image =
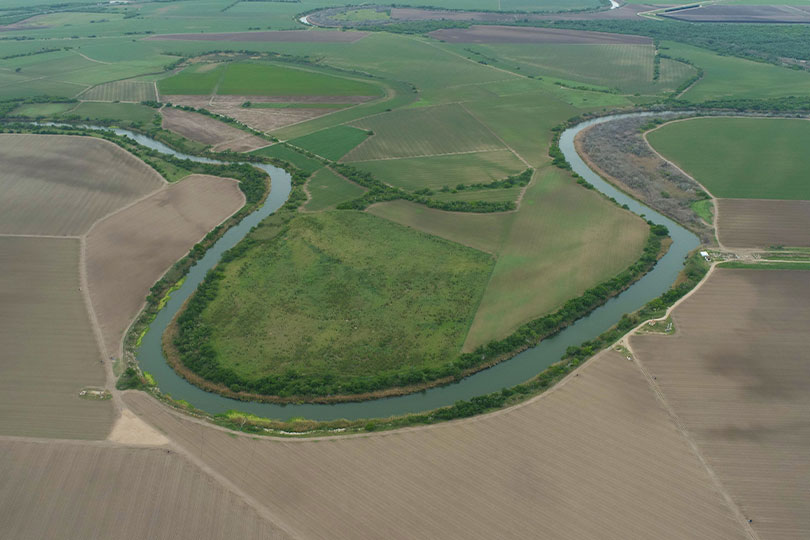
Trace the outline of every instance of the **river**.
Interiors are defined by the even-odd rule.
[[[154,376],[161,391],[176,399],[185,400],[197,408],[215,414],[235,409],[269,418],[284,420],[297,417],[321,420],[385,417],[429,410],[524,382],[559,360],[567,348],[596,337],[617,322],[623,314],[634,311],[669,288],[682,268],[685,256],[700,244],[697,237],[676,223],[619,191],[590,170],[575,151],[573,140],[578,132],[591,125],[628,115],[615,115],[585,122],[566,130],[560,138],[560,148],[574,170],[603,193],[628,206],[633,212],[669,229],[673,242],[668,252],[649,273],[625,291],[556,335],[506,361],[452,384],[408,395],[353,403],[284,405],[238,401],[205,391],[189,383],[175,372],[166,362],[161,347],[161,335],[181,306],[197,287],[209,269],[218,262],[223,252],[235,245],[257,224],[283,205],[291,190],[290,175],[284,170],[265,164],[254,164],[271,175],[271,191],[264,205],[224,234],[191,269],[182,286],[172,294],[170,299],[151,324],[135,354],[141,368]],[[131,137],[143,145],[167,154],[202,162],[217,163],[216,160],[181,154],[164,145],[145,136],[116,128],[116,134]]]

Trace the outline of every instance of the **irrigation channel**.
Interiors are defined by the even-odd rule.
[[[253,164],[271,174],[271,191],[264,205],[227,232],[191,270],[183,284],[171,297],[151,325],[136,353],[140,367],[154,376],[162,392],[186,401],[199,409],[215,414],[234,409],[268,418],[284,420],[297,417],[319,420],[375,418],[426,411],[524,382],[559,360],[569,346],[576,346],[599,335],[618,321],[622,315],[636,310],[669,289],[682,268],[685,256],[700,244],[697,237],[676,223],[626,195],[603,180],[586,165],[576,152],[573,141],[576,134],[592,125],[631,115],[616,115],[584,122],[565,131],[560,138],[560,148],[574,170],[604,194],[629,207],[631,211],[654,222],[668,227],[673,243],[668,252],[649,273],[625,291],[564,330],[510,359],[455,383],[408,395],[367,401],[331,404],[296,404],[284,405],[238,401],[205,391],[187,382],[168,365],[162,352],[161,338],[167,326],[188,297],[193,293],[206,274],[220,259],[222,253],[236,244],[257,224],[285,203],[291,188],[290,175],[282,169],[263,164]],[[160,143],[142,135],[124,130],[115,130],[118,134],[130,137],[145,146],[180,158],[218,163],[214,160],[181,154]]]

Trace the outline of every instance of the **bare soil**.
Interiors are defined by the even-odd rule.
[[[652,40],[647,37],[596,32],[560,29],[499,26],[492,26],[486,25],[460,29],[441,29],[428,33],[433,38],[452,43],[546,43],[569,44],[651,44]]]
[[[170,40],[193,41],[262,42],[297,42],[320,43],[351,43],[359,40],[366,36],[366,32],[354,32],[307,30],[292,30],[288,31],[240,32],[231,33],[173,34],[156,35],[147,37],[146,40]]]
[[[654,395],[635,363],[614,352],[604,352],[553,390],[520,406],[480,417],[435,426],[336,439],[310,440],[276,440],[234,435],[180,416],[141,392],[126,392],[123,400],[148,422],[169,433],[179,446],[223,476],[277,517],[294,534],[304,538],[508,538],[744,538],[743,530],[716,490],[708,474]]]
[[[80,235],[85,233],[96,220],[166,185],[164,179],[153,169],[137,158],[110,142],[91,137],[27,134],[0,134],[0,226],[0,234],[57,235]]]
[[[81,288],[79,272],[80,240],[71,238],[0,237],[0,360],[0,435],[81,439],[104,439],[110,430],[114,417],[112,402],[80,399],[79,392],[86,386],[105,387],[105,373]],[[0,466],[8,461],[0,457]]]
[[[217,540],[225,538],[279,539],[290,538],[236,495],[222,486],[185,458],[170,450],[159,448],[129,448],[107,443],[92,443],[0,440],[0,479],[0,537],[14,540],[43,539],[138,539]]]
[[[692,22],[727,23],[810,23],[810,6],[774,5],[707,5],[698,8],[674,11],[670,13],[660,13],[659,16]]]
[[[153,284],[179,259],[213,228],[239,209],[244,203],[244,196],[234,180],[202,175],[193,175],[98,223],[87,236],[87,253],[86,264],[90,296],[99,324],[107,351],[111,355],[119,355],[123,335],[140,309]]]
[[[737,270],[718,268],[698,291],[675,309],[673,316],[676,332],[673,336],[633,336],[630,342],[640,361],[655,378],[656,384],[732,497],[761,538],[810,538],[810,500],[807,489],[810,484],[810,421],[810,394],[806,391],[810,376],[808,352],[810,345],[810,272],[798,270]]]
[[[205,115],[174,108],[164,108],[161,112],[163,116],[163,127],[190,139],[213,146],[214,150],[249,151],[268,145],[268,141]]]
[[[750,199],[718,199],[719,208],[718,215],[718,235],[722,244],[734,247],[752,247],[767,248],[773,245],[804,247],[810,247],[810,201]]]

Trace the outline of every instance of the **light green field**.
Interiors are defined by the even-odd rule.
[[[149,124],[157,113],[155,109],[138,104],[128,103],[83,102],[65,114],[71,116],[78,116],[84,119],[91,120],[108,120],[119,121],[127,123],[134,123]]]
[[[513,187],[511,188],[472,190],[458,191],[456,193],[448,192],[438,192],[430,197],[440,201],[474,201],[497,202],[505,202],[516,201],[523,187]]]
[[[176,75],[160,81],[158,87],[161,94],[207,95],[215,92],[224,95],[275,95],[282,96],[305,95],[344,96],[380,96],[380,90],[374,85],[356,80],[332,76],[317,72],[272,64],[248,62],[240,62],[212,66],[212,64],[200,64],[188,67]]]
[[[374,116],[354,123],[356,127],[373,131],[374,135],[361,145],[344,157],[346,161],[363,161],[390,158],[413,157],[464,152],[475,152],[504,149],[503,144],[484,126],[468,113],[459,105],[447,105],[428,108],[419,108],[395,111]]]
[[[682,99],[696,102],[732,98],[770,98],[790,96],[810,96],[810,73],[728,56],[721,56],[706,50],[686,45],[663,41],[662,45],[670,49],[662,51],[671,56],[686,58],[704,69],[704,78],[682,95]]]
[[[31,104],[25,104],[13,110],[11,114],[13,116],[25,116],[33,118],[58,115],[76,107],[76,103],[35,103]]]
[[[648,140],[657,150],[680,166],[718,198],[752,198],[806,200],[810,198],[810,121],[797,119],[733,118],[702,118],[668,124],[648,134]]]
[[[307,188],[311,197],[304,207],[308,211],[319,211],[333,208],[343,202],[355,199],[363,195],[366,189],[341,177],[328,168],[322,168],[311,177],[307,184]]]
[[[390,10],[384,11],[378,11],[374,9],[366,9],[362,8],[358,9],[349,10],[332,17],[336,20],[349,21],[366,21],[370,20],[381,21],[390,19]]]
[[[88,101],[100,101],[104,102],[121,101],[139,102],[142,101],[155,101],[157,97],[154,83],[139,81],[117,81],[96,86],[81,94],[80,99]]]
[[[498,252],[505,238],[515,214],[511,213],[498,213],[482,214],[445,212],[402,200],[374,204],[368,208],[367,212],[403,225],[493,254]]]
[[[529,186],[498,257],[497,263],[465,344],[465,350],[470,350],[495,338],[502,338],[527,321],[553,311],[566,301],[581,294],[590,287],[617,274],[635,262],[641,254],[649,232],[648,226],[638,217],[613,205],[597,193],[579,186],[564,172],[548,167],[538,173],[534,182]]]
[[[369,172],[382,181],[394,186],[413,191],[426,188],[437,190],[445,186],[452,188],[461,183],[466,184],[485,183],[501,179],[520,172],[527,167],[508,150],[498,150],[489,152],[419,158],[409,158],[359,162],[352,165],[359,169]]]
[[[307,173],[312,173],[324,166],[323,163],[319,160],[306,156],[292,149],[281,144],[276,144],[256,150],[250,153],[273,158],[276,158],[287,161]]]
[[[213,332],[211,341],[219,363],[247,379],[284,374],[287,369],[305,375],[332,376],[338,380],[411,368],[442,365],[457,356],[494,261],[487,254],[404,227],[366,213],[350,211],[337,211],[314,214],[300,214],[289,223],[282,240],[273,239],[261,244],[225,266],[219,294],[203,311],[202,322]]]
[[[336,161],[340,159],[348,152],[364,141],[369,136],[366,131],[349,126],[338,126],[331,128],[298,138],[289,141],[290,144],[331,160]]]

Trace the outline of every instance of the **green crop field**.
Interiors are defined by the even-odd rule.
[[[153,101],[157,99],[154,83],[141,81],[128,81],[117,81],[96,86],[86,91],[79,96],[81,100],[92,101],[101,101],[105,102],[120,101],[140,102],[141,101]]]
[[[421,158],[409,158],[359,162],[352,165],[360,169],[371,173],[378,179],[391,185],[412,191],[427,188],[438,190],[445,186],[452,188],[460,184],[470,184],[485,183],[501,179],[520,172],[527,167],[508,150],[497,150],[495,151]]]
[[[438,192],[430,197],[440,201],[475,201],[498,202],[505,202],[516,201],[520,193],[523,188],[517,187],[510,188],[488,189],[451,192]]]
[[[364,141],[369,135],[367,131],[348,126],[338,126],[331,128],[298,138],[289,141],[289,143],[297,147],[302,148],[325,158],[336,161],[340,159],[348,152]]]
[[[367,141],[345,156],[345,161],[364,161],[388,158],[413,157],[464,152],[476,152],[503,149],[503,144],[484,126],[459,105],[448,105],[435,107],[410,109],[381,114],[353,123],[357,127],[375,132]]]
[[[307,173],[312,173],[323,167],[323,163],[316,159],[304,155],[282,144],[276,144],[253,151],[252,153],[263,156],[284,160],[292,164]]]
[[[202,313],[202,322],[211,332],[211,341],[218,362],[248,380],[291,372],[342,379],[400,370],[441,365],[458,355],[493,263],[491,256],[390,222],[362,212],[340,211],[296,216],[279,238],[263,241],[223,268],[225,275],[219,286],[219,292]]]
[[[303,95],[340,96],[380,96],[380,90],[372,84],[347,78],[333,76],[318,72],[265,63],[244,62],[217,65],[207,64],[199,64],[188,67],[176,75],[160,81],[158,87],[161,94],[170,94],[203,95],[215,93],[227,95],[299,96]]]
[[[339,176],[328,168],[322,168],[311,177],[306,185],[311,198],[306,204],[304,208],[308,211],[318,211],[333,208],[343,202],[355,199],[361,196],[366,190],[366,189]]]
[[[149,124],[157,113],[155,109],[143,105],[130,103],[116,103],[84,102],[64,114],[67,116],[78,116],[82,119],[91,120],[103,120],[118,121],[126,123],[134,123]]]
[[[75,108],[78,105],[74,103],[35,103],[22,105],[12,111],[12,115],[17,116],[24,116],[33,118],[49,116],[55,116]]]
[[[647,139],[657,150],[680,166],[718,198],[810,199],[810,182],[807,175],[810,170],[810,121],[796,119],[731,118],[702,118],[668,124],[649,134]]]

